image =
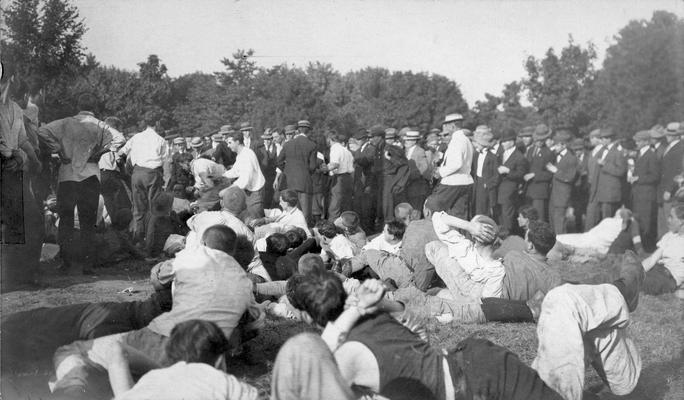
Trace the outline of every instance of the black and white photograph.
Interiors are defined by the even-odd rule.
[[[684,0],[0,0],[0,400],[683,400],[684,391]]]

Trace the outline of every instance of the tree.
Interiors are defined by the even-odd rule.
[[[549,48],[542,60],[531,56],[526,60],[525,65],[528,77],[523,80],[523,86],[528,90],[528,97],[544,121],[553,127],[566,127],[578,129],[587,125],[594,119],[593,110],[587,108],[587,94],[595,76],[595,71],[593,65],[596,55],[594,46],[590,42],[585,49],[574,43],[571,36],[568,45],[562,49],[559,57],[553,48]]]
[[[684,120],[684,20],[671,13],[663,11],[655,11],[650,21],[632,21],[615,36],[616,43],[608,48],[603,65],[603,69],[599,72],[594,93],[594,101],[600,108],[600,120],[603,124],[615,127],[622,136],[629,137],[639,130],[649,128],[657,123],[664,123]]]
[[[4,11],[6,27],[2,31],[3,37],[1,43],[3,58],[7,61],[14,63],[17,71],[21,71],[20,79],[28,80],[39,78],[44,82],[46,90],[46,104],[44,118],[51,119],[64,116],[74,111],[72,104],[64,101],[71,82],[81,73],[85,56],[81,40],[86,28],[75,6],[71,5],[68,0],[15,0]]]

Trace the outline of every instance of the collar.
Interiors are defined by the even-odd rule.
[[[564,149],[558,153],[558,156],[563,157],[567,152],[567,148]]]
[[[646,152],[650,150],[650,146],[643,146],[639,151],[639,156],[643,156]]]
[[[504,159],[506,159],[512,155],[512,153],[516,150],[515,146],[512,147],[506,150],[504,150],[503,157],[504,155]]]
[[[94,117],[95,116],[93,112],[87,111],[81,111],[76,115],[83,115],[90,116]]]

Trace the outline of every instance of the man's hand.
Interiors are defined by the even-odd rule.
[[[358,301],[356,306],[360,309],[364,310],[363,314],[373,313],[377,308],[378,302],[382,299],[385,292],[385,288],[381,281],[373,279],[370,279],[363,282],[356,290],[356,297]]]
[[[502,165],[503,166],[499,166],[497,169],[500,175],[501,174],[507,174],[511,171],[510,170],[509,168]]]
[[[667,202],[668,201],[671,199],[671,193],[669,191],[665,191],[663,195],[663,200]]]
[[[525,181],[528,181],[534,178],[535,174],[536,173],[528,173],[523,176],[523,177]]]
[[[554,165],[550,163],[547,163],[546,168],[549,172],[554,173],[554,174],[558,172],[558,168]]]
[[[477,240],[481,242],[489,242],[493,240],[495,236],[494,228],[491,225],[473,221],[469,223],[468,232]]]

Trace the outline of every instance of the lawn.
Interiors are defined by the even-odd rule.
[[[641,296],[638,309],[632,314],[631,334],[639,348],[643,363],[640,381],[635,391],[623,399],[684,400],[684,301],[670,295],[657,297]],[[126,301],[145,298],[152,292],[147,282],[148,266],[137,263],[122,263],[117,265],[98,270],[95,276],[70,277],[57,275],[51,266],[45,265],[43,279],[45,287],[39,290],[16,291],[2,294],[2,314],[44,306],[54,306],[91,301]],[[486,338],[515,352],[525,363],[530,364],[535,356],[537,343],[534,324],[507,324],[491,323],[483,325],[440,324],[435,321],[426,321],[431,343],[436,346],[451,347],[470,334]],[[232,360],[228,366],[231,373],[251,383],[260,389],[263,398],[267,398],[272,364],[278,349],[288,337],[310,328],[300,323],[269,319],[261,335],[248,344],[251,355],[249,363],[241,359]],[[39,399],[48,397],[47,382],[50,372],[43,368],[14,374],[3,371],[1,392],[3,399]],[[617,259],[600,256],[583,262],[564,261],[554,264],[566,280],[587,283],[607,281],[614,277]],[[587,378],[587,388],[593,388],[601,384],[598,378],[590,369]],[[129,295],[119,292],[130,287],[135,292]],[[618,398],[605,394],[603,398]],[[100,386],[106,387],[106,383],[100,382]]]

